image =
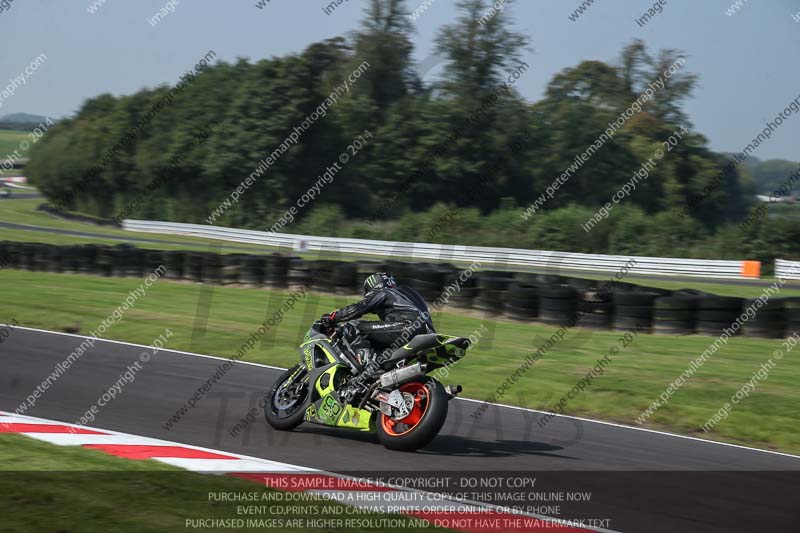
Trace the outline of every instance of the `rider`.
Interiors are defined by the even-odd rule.
[[[394,277],[389,274],[381,272],[370,275],[364,282],[364,296],[362,300],[322,316],[321,321],[327,325],[346,324],[345,337],[350,337],[352,347],[362,365],[366,365],[372,355],[372,350],[383,351],[397,343],[392,349],[397,349],[417,334],[435,332],[426,303],[419,293],[410,287],[398,286]],[[356,320],[367,313],[376,313],[381,321]]]

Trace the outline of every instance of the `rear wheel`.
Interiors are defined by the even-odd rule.
[[[308,394],[307,372],[304,365],[298,364],[284,372],[276,381],[266,398],[265,415],[268,422],[274,429],[287,430],[295,428],[303,421],[304,415],[303,407]]]
[[[409,413],[404,419],[396,420],[382,413],[378,416],[377,433],[379,441],[388,449],[404,451],[413,451],[423,447],[430,443],[441,429],[446,419],[448,408],[448,397],[442,385],[437,380],[429,378],[402,384],[399,389],[403,394],[410,409]]]

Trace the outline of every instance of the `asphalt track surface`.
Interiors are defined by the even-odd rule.
[[[581,516],[612,520],[606,528],[619,531],[796,531],[800,520],[797,491],[800,486],[800,457],[720,444],[559,416],[543,428],[538,428],[539,412],[492,405],[476,423],[470,415],[479,404],[468,400],[451,401],[447,424],[433,443],[417,453],[392,452],[379,445],[374,436],[304,424],[294,432],[274,432],[265,422],[257,403],[281,370],[237,362],[185,416],[168,430],[163,426],[216,371],[222,359],[162,350],[143,365],[135,379],[87,425],[222,450],[348,474],[421,476],[427,479],[453,478],[448,486],[431,489],[453,493],[465,490],[457,484],[466,476],[536,478],[536,492],[591,491],[590,502],[560,503],[562,516]],[[24,414],[73,423],[149,348],[123,343],[98,341]],[[83,339],[77,336],[17,328],[0,346],[0,409],[13,412]],[[251,408],[258,410],[256,422],[234,437],[229,433]],[[484,490],[477,499],[505,505],[521,505],[496,500],[500,491]]]

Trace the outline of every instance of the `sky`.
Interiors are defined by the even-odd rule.
[[[59,118],[75,113],[85,99],[102,93],[129,94],[146,87],[175,82],[211,49],[220,60],[233,61],[241,57],[253,60],[300,52],[311,43],[353,31],[358,25],[366,0],[345,0],[333,9],[323,10],[332,0],[234,0],[229,2],[205,0],[0,0],[0,91],[42,53],[38,69],[1,102],[0,115],[24,111]],[[524,58],[532,66],[515,85],[525,99],[532,102],[541,98],[548,83],[557,72],[586,60],[615,61],[623,46],[640,37],[652,51],[668,47],[684,51],[688,60],[684,69],[700,75],[700,85],[685,106],[694,130],[704,134],[715,151],[740,151],[781,111],[800,94],[800,0],[740,1],[744,4],[732,17],[725,13],[736,0],[661,0],[664,9],[640,27],[636,22],[655,2],[634,0],[596,0],[574,21],[569,18],[581,0],[518,0],[510,7],[516,30],[529,36],[532,48]],[[415,60],[429,65],[438,28],[456,19],[455,0],[408,0],[409,10],[428,5],[415,22]],[[754,153],[755,157],[800,160],[800,113],[794,113]],[[161,8],[171,5],[175,10],[154,25],[149,21]],[[427,74],[429,80],[435,78],[440,65]],[[255,5],[260,1],[266,4],[261,10]],[[97,8],[93,14],[88,11],[93,3]]]

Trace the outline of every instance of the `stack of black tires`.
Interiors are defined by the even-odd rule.
[[[726,297],[711,295],[701,295],[696,302],[695,325],[695,332],[699,334],[711,336],[719,336],[726,330],[733,334],[739,334],[741,330],[732,326],[741,313],[742,309],[743,299],[734,297]]]
[[[684,335],[694,334],[695,309],[697,304],[698,297],[690,294],[684,294],[674,293],[676,294],[656,298],[653,307],[653,333],[661,334]]]
[[[202,253],[198,252],[188,252],[184,259],[184,279],[195,282],[201,282],[203,278],[203,265],[204,257]]]
[[[218,253],[206,252],[203,255],[203,281],[206,283],[217,284],[221,283],[223,276],[223,258]]]
[[[352,287],[357,283],[358,275],[358,271],[357,266],[353,263],[343,262],[333,264],[332,273],[332,285],[333,289],[336,294],[352,294]]]
[[[506,292],[513,282],[512,277],[513,273],[494,271],[485,271],[478,275],[477,285],[478,289],[478,294],[474,301],[474,308],[485,312],[489,314],[502,314],[506,297]]]
[[[793,298],[788,298],[784,300],[784,307],[786,315],[786,337],[792,336],[795,333],[800,334],[800,297]]]
[[[554,286],[544,286],[539,289],[539,304],[538,321],[549,324],[574,324],[578,308],[577,291],[573,288],[567,285],[558,285]]]
[[[254,255],[247,255],[244,261],[240,278],[242,283],[253,286],[259,286],[263,283],[265,261],[263,260],[262,256]]]
[[[264,284],[269,287],[278,288],[286,287],[289,268],[290,258],[276,253],[266,257],[264,280]]]
[[[612,293],[598,288],[591,288],[577,291],[577,325],[581,327],[595,329],[611,329],[613,313]]]
[[[528,321],[536,319],[539,313],[539,295],[540,289],[539,285],[529,282],[521,281],[513,284],[505,303],[504,310],[506,315],[514,319]]]
[[[168,271],[164,274],[167,279],[182,279],[184,274],[184,266],[186,258],[186,252],[180,251],[168,251],[164,253],[164,265]]]
[[[744,335],[750,337],[773,338],[782,338],[786,329],[785,299],[774,298],[766,300],[766,303],[759,300],[745,300],[743,304],[744,308],[743,313],[748,309],[753,310],[745,314],[746,322],[744,322]]]
[[[287,273],[287,286],[291,289],[297,289],[309,285],[313,269],[313,262],[303,260],[298,257],[290,257]]]
[[[656,292],[634,291],[615,291],[612,296],[613,306],[613,329],[620,331],[625,330],[649,331],[652,327],[653,321],[653,302],[660,294]]]
[[[410,274],[410,279],[398,277],[400,284],[407,283],[419,292],[427,302],[432,304],[440,297],[445,286],[445,270],[434,264],[420,263],[415,266]]]

